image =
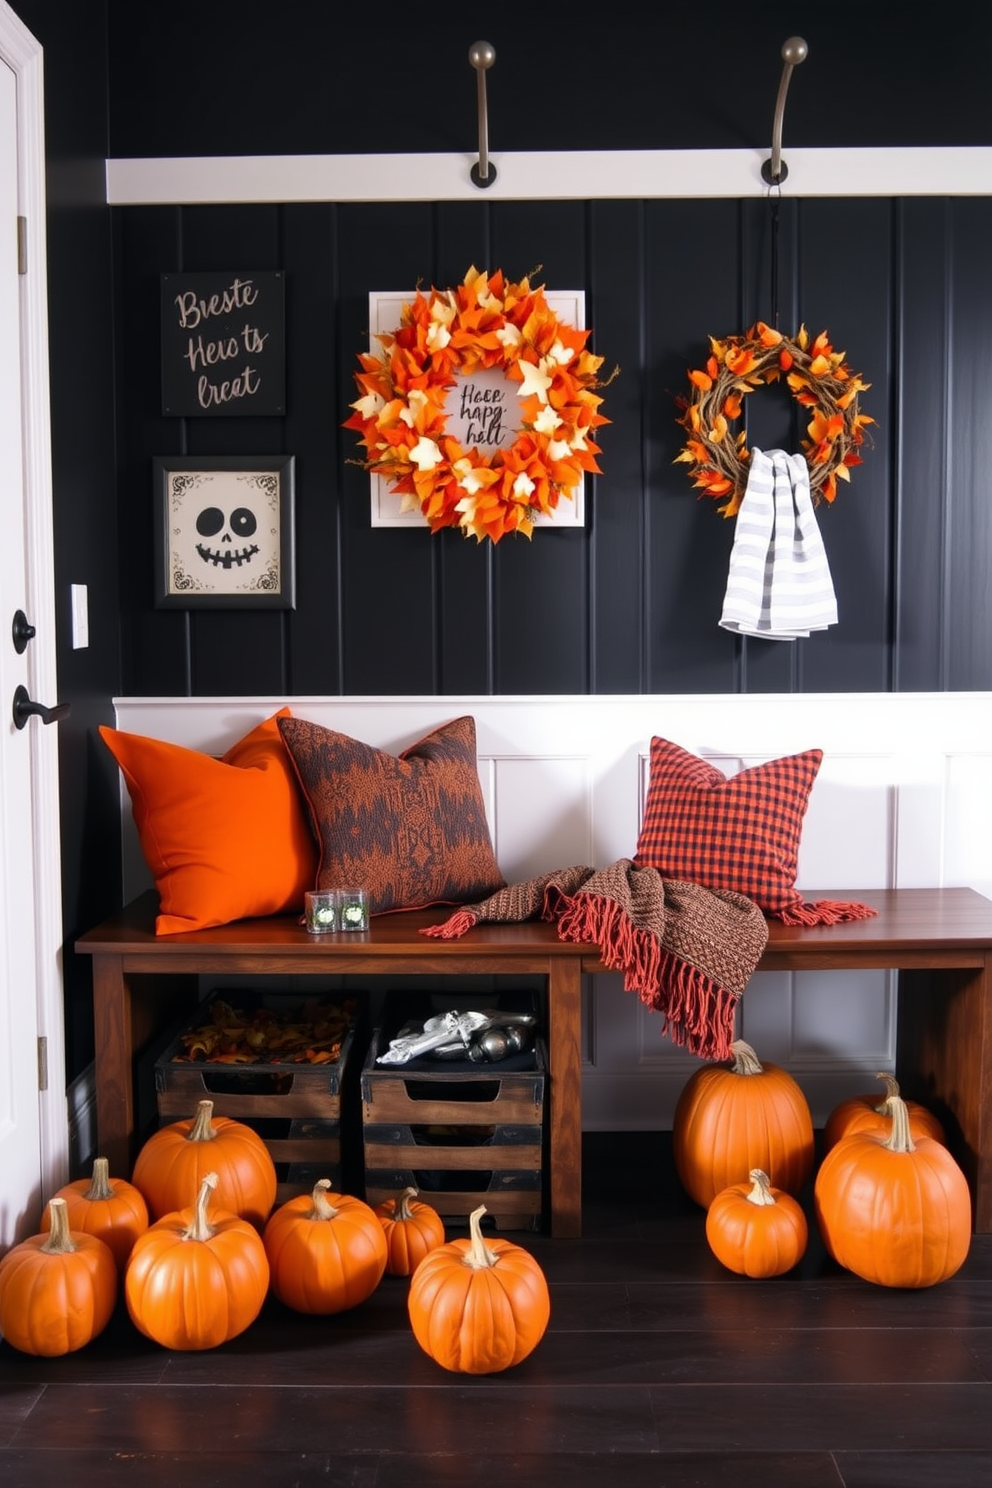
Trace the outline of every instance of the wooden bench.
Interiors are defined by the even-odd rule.
[[[134,1072],[136,1055],[162,1026],[167,1009],[175,1016],[173,978],[207,975],[537,975],[546,979],[549,1092],[548,1190],[551,1234],[564,1238],[581,1234],[581,1142],[582,1122],[581,975],[604,970],[591,948],[560,941],[554,926],[540,922],[478,926],[459,939],[448,941],[421,936],[418,930],[443,918],[443,910],[414,911],[375,918],[369,933],[359,936],[310,938],[293,917],[272,917],[166,937],[154,936],[155,896],[151,891],[76,941],[76,950],[93,958],[97,1141],[113,1172],[130,1173],[136,1139]],[[900,970],[896,1072],[905,1095],[928,1103],[947,1124],[949,1140],[972,1186],[975,1230],[992,1232],[992,901],[968,888],[805,892],[807,898],[861,899],[879,910],[875,918],[827,927],[789,927],[773,921],[759,971],[894,969]]]

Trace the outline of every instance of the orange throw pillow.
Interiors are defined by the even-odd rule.
[[[128,788],[141,847],[161,899],[155,932],[160,935],[224,925],[234,920],[301,910],[305,891],[315,884],[318,854],[291,760],[275,720],[291,715],[285,707],[232,746],[220,759],[174,744],[101,726],[99,733],[119,765]]]

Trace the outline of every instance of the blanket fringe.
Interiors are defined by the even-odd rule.
[[[439,924],[422,928],[419,933],[428,937],[449,939],[461,937],[477,923],[478,917],[474,911],[469,909],[460,909],[452,914],[449,919]]]
[[[866,919],[878,915],[876,909],[863,903],[852,901],[819,900],[812,903],[806,902],[796,907],[781,911],[775,916],[785,923],[791,925],[828,925]]]
[[[603,895],[579,893],[572,897],[560,896],[563,908],[558,921],[560,938],[585,943],[597,943],[604,966],[624,971],[624,991],[636,992],[646,1007],[663,1015],[663,1034],[701,1059],[719,1061],[731,1058],[738,998],[677,956],[663,949],[656,936],[633,925],[621,905]]]

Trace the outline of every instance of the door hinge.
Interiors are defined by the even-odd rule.
[[[38,1036],[38,1070],[39,1092],[45,1092],[48,1088],[47,1036]]]
[[[26,275],[28,270],[27,261],[27,221],[26,217],[19,215],[16,220],[17,224],[17,251],[18,271],[19,275]]]

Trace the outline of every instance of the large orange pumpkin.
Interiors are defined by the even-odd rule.
[[[896,1096],[887,1099],[893,1126],[888,1138],[861,1132],[843,1138],[824,1156],[814,1186],[814,1204],[819,1228],[828,1251],[839,1264],[865,1280],[889,1287],[925,1288],[948,1278],[959,1269],[969,1252],[971,1229],[971,1195],[964,1175],[945,1145],[929,1137],[911,1138],[906,1104]]]
[[[0,1260],[0,1334],[13,1348],[35,1356],[56,1357],[80,1349],[103,1331],[113,1314],[118,1294],[118,1273],[113,1254],[105,1242],[95,1236],[69,1230],[66,1199],[55,1196],[49,1202],[49,1230],[30,1237],[11,1248]]]
[[[408,1277],[428,1252],[445,1242],[446,1235],[443,1220],[433,1207],[418,1199],[418,1190],[408,1186],[396,1198],[386,1200],[376,1206],[375,1212],[383,1228],[387,1244],[387,1274]]]
[[[331,1314],[352,1308],[367,1299],[379,1284],[386,1270],[387,1244],[383,1228],[372,1208],[359,1198],[330,1192],[330,1181],[322,1178],[310,1194],[292,1198],[273,1212],[262,1235],[270,1264],[272,1292],[286,1305],[302,1313]]]
[[[767,1175],[756,1167],[749,1175],[750,1182],[730,1186],[717,1194],[707,1212],[705,1231],[710,1247],[722,1264],[736,1273],[758,1278],[777,1276],[793,1268],[804,1255],[808,1240],[808,1225],[802,1208],[791,1195],[770,1185]]]
[[[146,1201],[140,1190],[126,1180],[110,1176],[108,1160],[98,1156],[94,1161],[91,1178],[73,1181],[59,1189],[55,1197],[65,1198],[69,1229],[92,1235],[103,1240],[113,1252],[118,1269],[122,1274],[136,1237],[147,1229],[150,1221]],[[41,1228],[44,1232],[51,1227],[50,1208],[42,1216]]]
[[[898,1083],[893,1075],[887,1072],[879,1072],[875,1077],[886,1084],[885,1094],[875,1092],[851,1097],[839,1103],[829,1115],[823,1129],[823,1153],[829,1151],[842,1137],[859,1132],[868,1132],[887,1137],[891,1131],[892,1119],[886,1104],[888,1097],[901,1094]],[[941,1122],[928,1108],[908,1099],[906,1103],[912,1137],[928,1136],[937,1141],[945,1142],[945,1133]]]
[[[144,1195],[153,1219],[158,1220],[183,1208],[197,1192],[207,1172],[214,1172],[218,1177],[217,1204],[221,1208],[245,1218],[261,1230],[270,1213],[276,1197],[277,1177],[273,1160],[262,1138],[246,1124],[213,1114],[213,1101],[201,1100],[194,1118],[171,1123],[152,1134],[141,1148],[132,1173],[132,1182]]]
[[[125,1299],[132,1320],[141,1333],[172,1350],[197,1350],[215,1347],[241,1334],[257,1317],[268,1293],[269,1268],[261,1237],[248,1221],[228,1211],[209,1207],[218,1185],[217,1174],[207,1172],[200,1184],[195,1205],[164,1216],[136,1239],[124,1277]]]
[[[485,1205],[471,1213],[469,1239],[460,1237],[430,1251],[413,1274],[408,1295],[408,1311],[414,1334],[422,1349],[446,1370],[487,1375],[511,1367],[526,1358],[543,1338],[550,1316],[550,1298],[545,1277],[536,1260],[523,1248],[504,1238],[485,1242],[480,1228]]]
[[[694,1072],[683,1087],[673,1116],[673,1152],[677,1173],[690,1197],[707,1209],[717,1194],[732,1184],[745,1182],[752,1168],[762,1168],[775,1186],[795,1196],[799,1194],[813,1172],[814,1134],[810,1109],[801,1088],[788,1072],[771,1063],[762,1065],[751,1046],[739,1039],[731,1045],[732,1064],[704,1065]]]

